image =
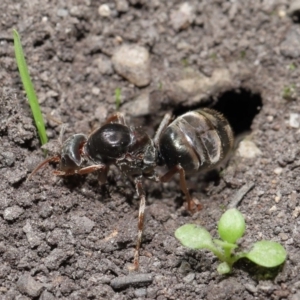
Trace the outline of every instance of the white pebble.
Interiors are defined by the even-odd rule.
[[[99,7],[98,11],[100,15],[100,16],[105,17],[109,17],[111,15],[111,11],[109,6],[107,5],[109,4],[103,4]]]
[[[145,86],[149,84],[151,79],[150,68],[150,55],[147,49],[143,47],[136,45],[123,45],[118,48],[115,52],[112,57],[112,62],[115,70],[119,74],[125,78],[130,82],[139,87]]]
[[[275,168],[273,172],[278,175],[279,175],[282,173],[283,169],[280,167],[276,167],[278,168]]]
[[[299,123],[299,114],[295,113],[290,113],[290,117],[289,122],[290,127],[295,128],[299,128],[300,124]]]
[[[239,146],[237,151],[241,157],[248,158],[252,158],[256,157],[256,156],[261,154],[261,153],[260,149],[256,146],[254,142],[248,140],[244,140],[240,142]]]

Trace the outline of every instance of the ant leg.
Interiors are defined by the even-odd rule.
[[[167,182],[177,173],[179,173],[180,177],[180,186],[182,191],[185,195],[187,203],[187,209],[191,212],[193,212],[196,207],[198,211],[199,210],[201,209],[201,206],[194,207],[196,206],[188,190],[185,178],[185,172],[181,165],[180,164],[175,166],[171,169],[164,175],[160,178],[161,182]]]
[[[142,184],[142,177],[136,177],[135,180],[136,190],[138,195],[140,199],[139,211],[138,218],[138,234],[136,246],[134,254],[133,270],[138,270],[139,268],[139,253],[141,245],[143,232],[144,222],[144,216],[146,203],[145,194]]]
[[[115,113],[108,118],[106,119],[105,124],[112,123],[117,123],[122,125],[126,125],[124,114],[119,112],[117,112]]]
[[[170,113],[166,113],[164,117],[159,126],[156,132],[154,139],[154,143],[157,147],[159,140],[159,139],[162,133],[166,128],[169,124],[172,116],[171,115]]]
[[[60,161],[60,157],[58,156],[53,156],[55,157],[51,157],[47,159],[46,159],[43,161],[31,172],[26,181],[29,181],[36,172],[46,164],[52,162],[58,162]]]
[[[107,175],[109,170],[109,166],[104,166],[104,168],[103,169],[99,171],[98,175],[98,179],[101,185],[105,184],[107,180]]]
[[[94,172],[98,170],[101,170],[105,168],[105,165],[93,165],[79,169],[68,171],[61,171],[57,170],[53,172],[54,175],[59,176],[68,176],[77,174],[82,175]]]

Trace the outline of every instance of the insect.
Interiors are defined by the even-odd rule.
[[[188,190],[185,178],[186,174],[191,174],[215,168],[229,153],[233,144],[233,132],[227,120],[219,113],[212,109],[205,108],[185,113],[171,122],[172,114],[166,114],[152,140],[142,128],[129,127],[126,123],[123,113],[116,113],[106,120],[105,124],[91,133],[88,137],[83,134],[75,134],[66,140],[62,145],[60,154],[46,159],[35,168],[29,177],[33,176],[44,164],[51,162],[59,162],[59,168],[53,172],[58,176],[67,176],[77,174],[85,174],[97,171],[100,183],[105,183],[110,165],[115,164],[124,176],[131,177],[135,184],[136,190],[140,200],[138,220],[138,235],[134,255],[133,270],[139,270],[139,252],[141,244],[144,224],[144,215],[146,203],[145,194],[142,183],[144,178],[159,182],[167,182],[177,173],[179,173],[181,190],[185,194],[188,210],[192,212],[196,206]],[[168,170],[165,175],[159,177],[155,170],[158,165],[167,166]]]

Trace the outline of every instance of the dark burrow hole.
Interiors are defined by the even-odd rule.
[[[239,91],[230,91],[226,92],[220,97],[216,103],[212,108],[216,109],[216,110],[221,112],[227,119],[232,127],[235,135],[239,135],[243,133],[251,130],[251,126],[254,119],[261,109],[263,104],[262,103],[262,99],[260,95],[256,93],[253,93],[248,90],[242,89]]]

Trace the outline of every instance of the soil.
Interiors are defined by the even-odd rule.
[[[300,217],[299,153],[300,131],[299,81],[300,73],[300,32],[295,6],[298,1],[232,1],[208,0],[187,2],[192,11],[187,11],[187,22],[181,22],[185,16],[179,13],[183,2],[177,1],[120,0],[108,3],[110,16],[100,15],[98,9],[105,2],[92,0],[80,1],[14,1],[2,0],[0,4],[1,17],[0,34],[0,179],[0,299],[7,299],[283,299],[300,299]],[[238,136],[236,140],[249,139],[255,151],[252,156],[246,153],[237,145],[223,171],[188,178],[189,186],[195,196],[201,200],[204,209],[192,215],[185,211],[177,177],[165,185],[144,181],[147,195],[146,221],[140,260],[140,279],[129,272],[137,235],[138,198],[132,183],[113,168],[108,177],[108,184],[101,188],[95,175],[72,176],[64,180],[51,174],[55,166],[50,165],[39,171],[30,181],[25,181],[29,174],[44,157],[19,76],[14,56],[12,33],[14,27],[20,34],[27,61],[45,119],[49,140],[57,141],[61,128],[56,119],[68,125],[63,137],[82,132],[88,134],[116,110],[115,89],[121,88],[121,110],[142,93],[155,94],[151,109],[145,113],[130,119],[131,125],[141,125],[152,137],[163,115],[170,110],[177,115],[204,105],[212,106],[225,113]],[[240,243],[241,247],[248,248],[257,240],[266,239],[280,242],[288,252],[287,262],[275,271],[258,268],[246,261],[237,262],[231,275],[222,276],[217,273],[218,260],[206,251],[195,252],[182,247],[174,236],[175,229],[186,223],[202,224],[217,238],[216,224],[220,216],[243,186],[251,183],[255,186],[246,194],[238,205],[247,222],[247,230]],[[115,72],[111,64],[111,56],[121,44],[141,45],[150,52],[152,81],[146,88],[138,88]],[[176,93],[172,86],[188,68],[211,80],[219,70],[227,70],[231,75],[222,86],[215,85],[199,99]],[[128,280],[142,282],[119,288],[114,284],[115,280],[129,274]]]

